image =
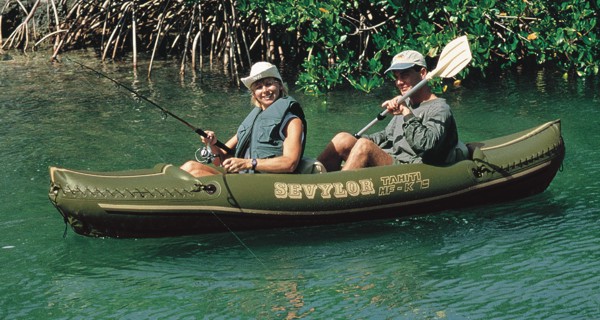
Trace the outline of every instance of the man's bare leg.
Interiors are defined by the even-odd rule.
[[[329,143],[317,159],[323,164],[328,172],[339,171],[341,167],[342,162],[346,160],[350,152],[354,146],[357,140],[354,136],[348,133],[342,132],[344,133],[338,133]]]
[[[342,170],[351,170],[368,167],[388,165],[393,164],[393,158],[374,143],[368,139],[360,138],[354,145],[347,158]]]

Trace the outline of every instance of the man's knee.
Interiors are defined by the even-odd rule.
[[[339,144],[339,145],[343,144],[347,144],[350,140],[351,141],[356,139],[350,134],[346,132],[341,132],[337,134],[332,138],[332,142],[335,144]]]
[[[377,147],[373,142],[368,139],[364,138],[359,138],[354,145],[353,152],[356,152],[362,154],[366,154],[370,153],[373,149]]]
[[[331,142],[335,147],[335,149],[339,152],[346,153],[350,151],[354,146],[357,140],[354,136],[346,132],[342,132],[335,135]]]

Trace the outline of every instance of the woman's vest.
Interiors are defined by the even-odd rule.
[[[304,132],[304,137],[302,141],[302,152],[303,154],[306,138],[307,127],[304,114],[300,104],[289,96],[280,98],[263,111],[261,108],[257,107],[252,110],[239,127],[237,133],[238,142],[235,154],[235,157],[242,158],[271,158],[283,155],[283,140],[280,134],[281,130],[282,122],[288,113],[292,113],[300,118],[303,124]]]

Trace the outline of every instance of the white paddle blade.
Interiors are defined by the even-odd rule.
[[[455,39],[445,46],[441,54],[436,68],[428,74],[428,78],[432,78],[438,76],[445,78],[452,77],[462,70],[472,59],[472,56],[469,44],[466,36],[462,36]]]

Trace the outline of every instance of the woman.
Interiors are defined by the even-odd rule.
[[[206,131],[207,136],[201,138],[215,156],[213,163],[223,168],[227,173],[252,172],[291,173],[295,171],[304,151],[306,124],[304,114],[298,102],[288,96],[281,77],[276,67],[269,62],[258,62],[252,66],[250,76],[241,79],[244,84],[251,92],[251,102],[255,107],[241,124],[236,134],[225,143],[230,149],[235,150],[233,155],[228,154],[223,150],[215,145],[218,139],[213,131]],[[217,168],[194,161],[188,161],[180,168],[197,177],[222,173]]]

